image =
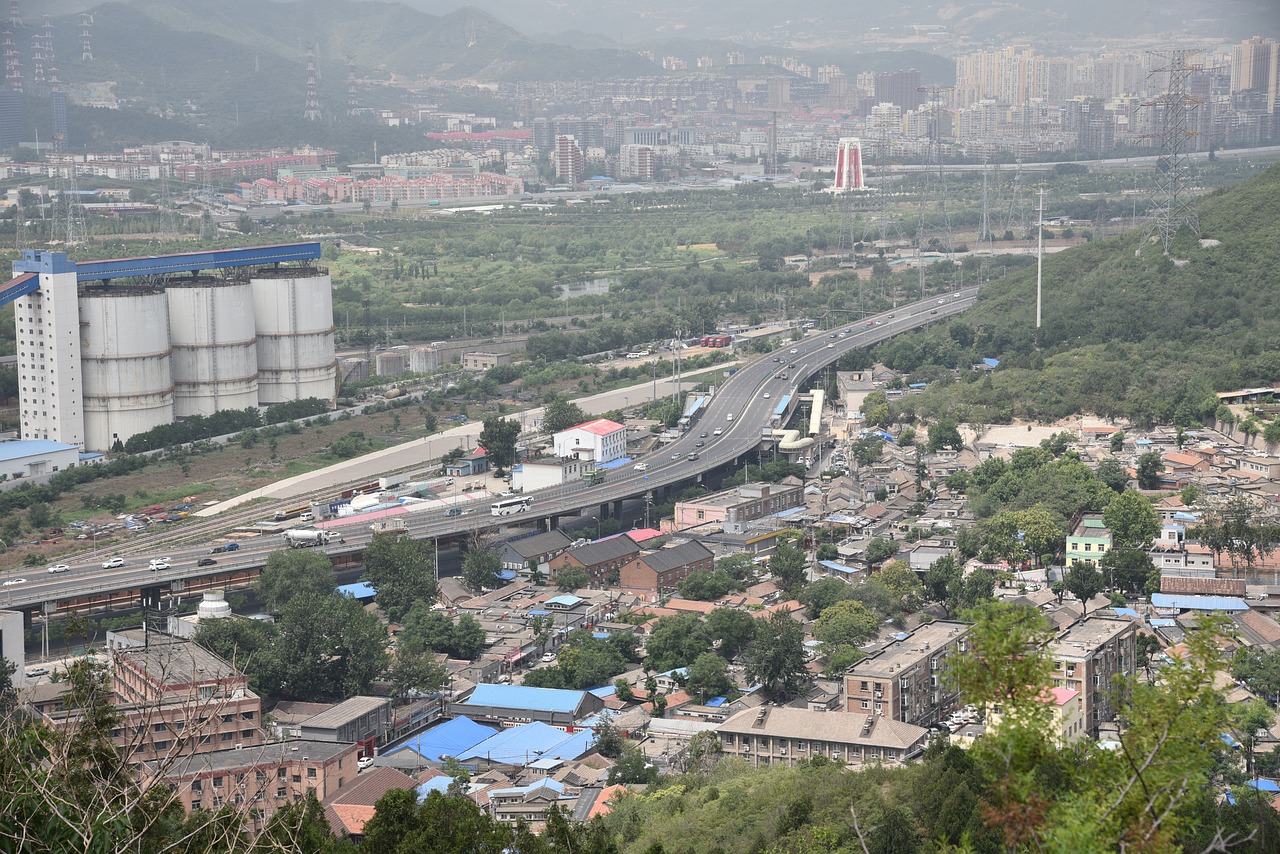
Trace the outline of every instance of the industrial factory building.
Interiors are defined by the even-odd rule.
[[[60,442],[92,451],[106,451],[134,435],[183,417],[268,405],[313,397],[335,402],[336,378],[331,283],[328,271],[313,264],[321,256],[318,242],[75,263],[64,253],[28,249],[13,266],[13,279],[0,287],[0,305],[14,301],[23,439]]]

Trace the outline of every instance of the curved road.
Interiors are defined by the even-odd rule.
[[[636,471],[634,467],[610,471],[605,482],[591,487],[579,481],[529,493],[530,511],[501,519],[491,516],[483,504],[464,516],[445,517],[438,511],[402,514],[410,534],[416,538],[452,537],[473,531],[577,513],[584,508],[639,496],[649,491],[683,482],[755,450],[782,395],[799,393],[808,379],[850,350],[874,344],[893,336],[958,314],[974,304],[979,289],[971,286],[957,293],[913,303],[836,330],[818,332],[741,367],[708,402],[695,428],[644,460],[648,470]],[[107,555],[99,554],[94,562],[80,561],[64,573],[50,574],[42,567],[9,570],[3,580],[26,578],[25,583],[0,586],[0,606],[30,608],[42,602],[136,587],[168,585],[187,577],[261,566],[269,553],[282,547],[282,541],[272,534],[242,542],[239,551],[214,555],[217,566],[198,568],[195,561],[209,555],[209,547],[176,549],[163,555],[170,558],[171,569],[152,573],[143,558],[128,558],[125,567],[106,569],[101,566]],[[355,521],[338,529],[346,541],[322,548],[333,555],[359,550],[373,535],[366,521]],[[790,377],[784,381],[777,376],[784,370]]]

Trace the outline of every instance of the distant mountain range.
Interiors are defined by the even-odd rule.
[[[403,0],[411,6],[438,15],[471,5],[524,32],[537,35],[568,31],[602,34],[629,46],[658,36],[736,40],[748,44],[766,43],[815,47],[832,44],[835,39],[860,41],[873,30],[907,32],[913,26],[945,26],[956,35],[975,40],[1038,38],[1047,41],[1093,37],[1103,40],[1182,32],[1209,39],[1240,38],[1259,32],[1275,34],[1280,27],[1280,4],[1265,0],[1015,0],[1011,2],[935,2],[931,0],[810,0],[798,7],[769,0],[650,0],[644,4],[620,0]]]

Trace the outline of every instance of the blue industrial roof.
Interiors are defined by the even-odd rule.
[[[543,754],[544,758],[549,757],[568,761],[577,759],[591,750],[595,742],[595,733],[593,729],[583,727],[554,745]]]
[[[588,693],[600,698],[604,698],[615,695],[617,690],[615,685],[612,684],[595,688],[589,689]]]
[[[55,453],[60,451],[75,450],[77,446],[45,440],[22,440],[16,441],[0,442],[0,461],[7,461],[35,455]]]
[[[689,418],[707,403],[707,396],[703,395],[692,398],[687,404],[682,417]]]
[[[493,790],[489,792],[490,797],[506,795],[523,795],[534,791],[540,788],[546,788],[554,791],[559,795],[563,795],[565,786],[563,782],[550,779],[541,779],[527,785]]]
[[[138,276],[188,272],[246,266],[259,266],[289,261],[313,260],[321,257],[321,246],[318,241],[270,246],[201,251],[152,256],[94,261],[76,262],[77,280],[81,282]],[[15,262],[16,269],[21,262]]]
[[[1112,609],[1117,615],[1129,617],[1136,619],[1141,619],[1141,616],[1133,609],[1126,607],[1116,607]]]
[[[337,588],[337,592],[342,595],[357,599],[373,598],[376,594],[376,590],[370,584],[363,582],[357,582],[349,584],[342,585]]]
[[[555,604],[570,608],[575,607],[583,601],[582,598],[569,594],[565,594],[547,599],[546,604]]]
[[[843,574],[855,574],[861,571],[858,569],[835,561],[827,560],[823,560],[818,563],[830,571],[837,572]]]
[[[1271,792],[1280,792],[1280,785],[1275,781],[1268,779],[1254,779],[1245,784],[1260,791]]]
[[[1176,620],[1170,619],[1165,619],[1155,618],[1150,620],[1150,625],[1154,628],[1168,628],[1176,626],[1177,624]]]
[[[1151,603],[1155,608],[1207,611],[1240,611],[1249,610],[1249,606],[1244,600],[1237,597],[1198,595],[1153,593],[1151,597]]]
[[[920,383],[913,383],[909,384],[908,388],[919,389],[923,389],[928,385],[922,382]]]
[[[427,730],[414,738],[408,740],[392,753],[408,750],[415,752],[425,760],[431,762],[438,762],[444,756],[457,756],[473,746],[492,736],[496,732],[494,728],[482,725],[465,716],[459,716]]]
[[[727,697],[714,697],[708,699],[705,705],[709,707],[713,707],[717,708],[725,704],[727,701]]]
[[[573,712],[577,710],[585,692],[572,690],[544,688],[527,686],[480,683],[462,706],[487,706],[508,709],[523,709],[552,712]]]
[[[771,515],[777,518],[783,518],[795,515],[804,512],[806,508],[800,507],[792,507],[777,512]]]
[[[482,759],[505,764],[526,764],[544,756],[563,758],[563,751],[556,749],[562,744],[582,734],[568,735],[563,731],[544,723],[536,721],[500,731],[457,755],[459,761]],[[594,734],[589,730],[583,731],[594,739]]]
[[[792,395],[784,393],[773,411],[773,415],[778,416],[784,413],[791,400]]]
[[[988,357],[985,357],[981,360],[983,364],[989,367],[994,368],[999,366],[1000,362],[998,359]]]
[[[497,571],[495,574],[499,580],[510,582],[516,578],[516,574],[515,570],[503,569]]]

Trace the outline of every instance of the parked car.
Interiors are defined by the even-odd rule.
[[[358,759],[357,764],[360,771],[370,768],[373,764],[374,760],[374,756],[363,756]]]
[[[552,651],[549,651],[542,656],[540,660],[544,663],[550,663],[555,661],[557,657],[556,653]]]

